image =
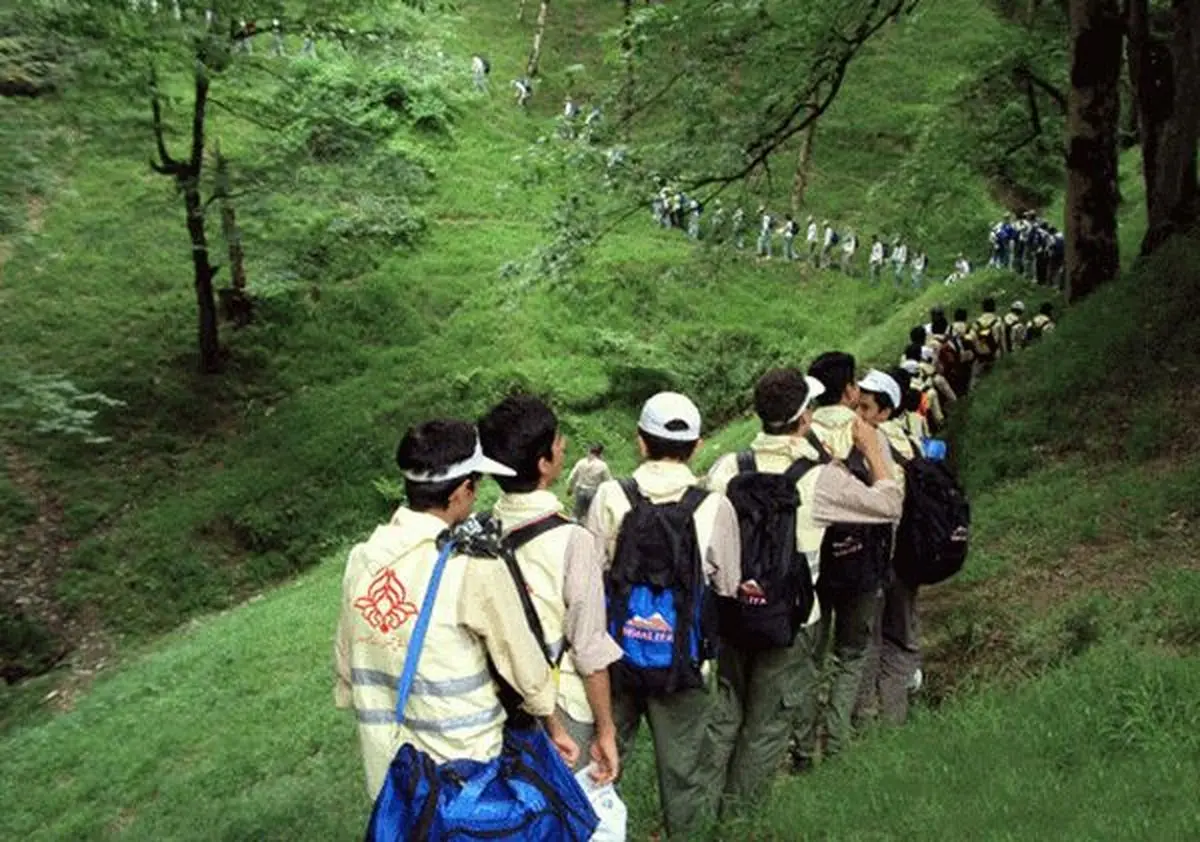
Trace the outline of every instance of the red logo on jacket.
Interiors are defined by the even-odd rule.
[[[407,601],[406,588],[391,568],[383,570],[371,583],[366,595],[359,598],[353,604],[368,624],[382,633],[387,633],[403,624],[410,618],[417,615],[418,610],[416,605]]]

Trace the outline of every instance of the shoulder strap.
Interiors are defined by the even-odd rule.
[[[695,486],[690,486],[680,500],[680,504],[690,519],[708,497],[710,492],[702,488]]]
[[[823,459],[816,461],[805,457],[801,457],[793,462],[784,473],[784,476],[793,484],[797,482],[803,477],[812,469],[820,464],[824,464],[827,460]]]
[[[569,524],[573,522],[557,513],[553,513],[542,518],[537,519],[509,532],[503,541],[506,546],[511,548],[514,552],[552,529]]]
[[[618,481],[620,487],[624,493],[631,507],[635,509],[644,503],[645,499],[642,494],[637,484],[636,480],[631,477],[627,477]]]
[[[396,686],[396,698],[395,721],[397,726],[403,723],[405,708],[414,683],[421,652],[431,619],[439,587],[448,559],[455,549],[454,541],[448,541],[442,547],[432,572],[409,645],[403,669]]]
[[[820,463],[824,464],[832,461],[832,456],[824,444],[816,435],[814,431],[810,428],[805,437],[806,441],[815,448],[818,454]]]
[[[757,471],[755,457],[752,450],[743,450],[736,454],[737,467],[739,473],[751,473]]]
[[[911,460],[905,456],[889,441],[888,445],[893,459],[896,463],[902,466],[907,464]],[[915,450],[915,452],[920,453],[919,449]]]
[[[508,570],[516,588],[525,618],[539,645],[548,664],[552,667],[556,667],[561,659],[561,653],[557,660],[550,649],[545,636],[544,628],[537,613],[526,581],[515,554],[515,549],[506,541],[501,545],[502,550],[501,556]]]

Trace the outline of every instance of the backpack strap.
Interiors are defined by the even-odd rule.
[[[737,452],[736,457],[737,468],[739,473],[752,473],[757,470],[755,456],[752,450],[745,450]]]
[[[694,516],[695,513],[708,497],[710,492],[697,486],[691,486],[686,491],[684,495],[679,502],[689,519]]]
[[[637,484],[636,480],[631,477],[619,479],[618,483],[626,497],[630,505],[634,510],[646,502]]]
[[[447,541],[442,545],[430,578],[413,633],[410,639],[403,669],[396,686],[396,695],[395,722],[397,726],[403,723],[406,705],[414,683],[421,652],[431,619],[439,587],[448,559],[455,549],[455,542]]]
[[[552,529],[572,523],[569,519],[556,512],[530,522],[509,532],[507,536],[503,539],[503,543],[514,552]]]
[[[832,461],[832,455],[821,440],[817,437],[814,431],[810,428],[806,434],[805,439],[817,452],[823,464],[824,463]]]
[[[572,522],[557,513],[532,522],[509,533],[501,543],[502,557],[516,587],[525,617],[539,644],[550,667],[559,667],[566,650],[566,646],[555,656],[546,639],[544,629],[532,601],[527,583],[516,557],[516,551],[539,536],[557,527],[566,525]]]

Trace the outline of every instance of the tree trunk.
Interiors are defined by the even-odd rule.
[[[1172,10],[1173,29],[1169,51],[1169,81],[1162,92],[1164,117],[1160,124],[1152,157],[1146,164],[1148,230],[1142,245],[1143,255],[1152,252],[1175,232],[1185,229],[1197,219],[1197,141],[1200,134],[1200,0],[1175,0]]]
[[[1129,74],[1134,91],[1134,109],[1137,115],[1142,153],[1143,176],[1146,186],[1147,216],[1151,215],[1151,206],[1155,200],[1153,187],[1161,125],[1169,113],[1170,105],[1169,80],[1165,74],[1169,72],[1169,65],[1163,60],[1169,58],[1151,36],[1149,19],[1148,0],[1128,0],[1126,14],[1127,40],[1126,52]]]
[[[538,73],[542,43],[549,4],[550,0],[541,0],[535,30],[532,47],[525,74],[531,79],[536,77]]]
[[[217,313],[212,280],[214,272],[209,260],[204,220],[204,213],[199,190],[199,177],[188,180],[183,186],[185,205],[187,212],[187,226],[192,245],[192,253],[194,272],[194,281],[198,310],[198,339],[200,354],[200,368],[203,373],[216,373],[221,369]]]
[[[623,0],[623,22],[621,40],[621,55],[624,73],[624,82],[621,119],[623,125],[627,126],[632,117],[635,105],[635,73],[633,27],[633,0]]]
[[[1077,300],[1117,274],[1119,267],[1117,232],[1117,137],[1120,116],[1119,93],[1123,24],[1117,0],[1070,0],[1071,87],[1068,97],[1068,176],[1066,206],[1066,264],[1068,300]]]
[[[803,205],[808,183],[812,157],[814,138],[817,121],[812,121],[804,132],[804,138],[800,151],[795,172],[791,202],[791,208],[794,216],[798,216]]]

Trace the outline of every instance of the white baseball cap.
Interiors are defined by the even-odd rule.
[[[446,466],[425,472],[411,471],[404,471],[403,476],[408,480],[414,482],[445,482],[469,476],[474,473],[478,473],[509,477],[516,476],[516,471],[484,455],[477,431],[474,452],[468,458]]]
[[[899,408],[901,404],[901,394],[899,385],[893,377],[877,369],[870,369],[858,383],[859,388],[868,392],[888,395],[894,408]]]
[[[1012,303],[1011,308],[1013,312],[1022,313],[1026,310],[1025,305],[1021,300],[1017,300]]]
[[[699,410],[691,399],[682,394],[674,392],[660,392],[648,399],[643,406],[638,425],[640,430],[656,437],[673,441],[697,441],[701,436],[701,418]],[[678,429],[670,429],[668,425],[672,425]]]

